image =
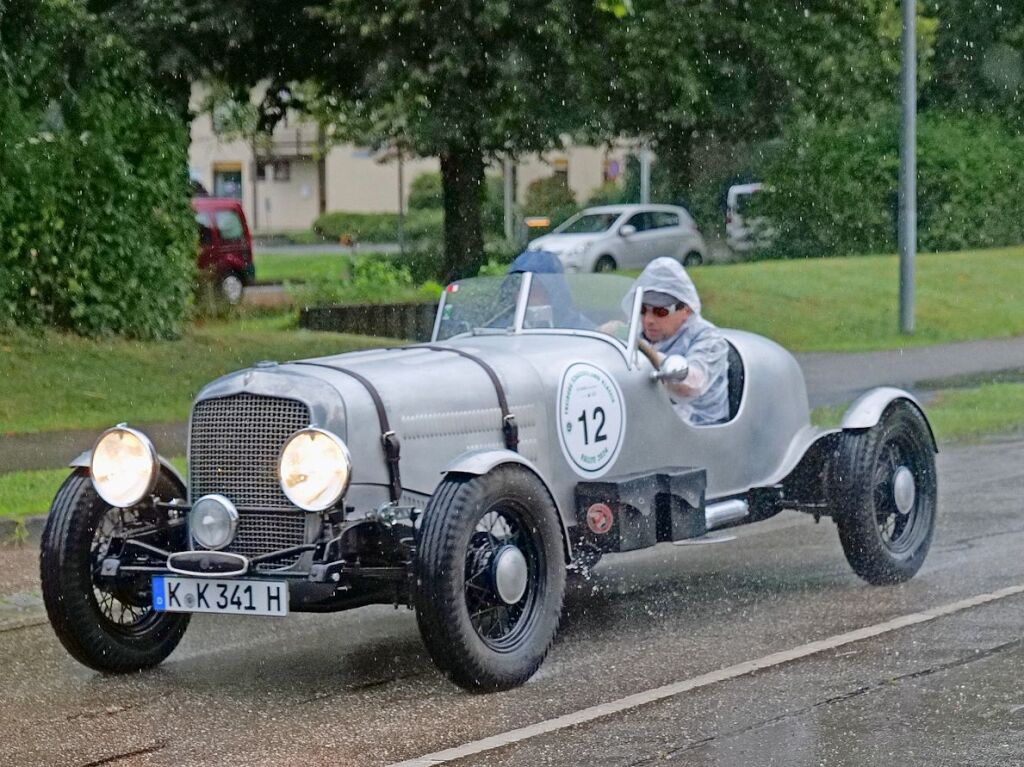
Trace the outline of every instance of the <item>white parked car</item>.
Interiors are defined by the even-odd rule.
[[[666,256],[678,259],[685,267],[703,264],[708,254],[703,238],[690,214],[683,207],[664,205],[611,205],[588,208],[573,216],[550,233],[531,241],[527,249],[548,251],[556,255],[567,272],[599,272],[617,269],[640,269],[656,258]]]
[[[776,236],[776,231],[765,216],[750,217],[748,207],[753,196],[765,189],[762,183],[749,183],[731,186],[727,194],[726,225],[726,238],[728,246],[735,252],[745,252],[769,246]]]

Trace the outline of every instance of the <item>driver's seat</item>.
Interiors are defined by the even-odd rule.
[[[732,344],[728,342],[728,421],[732,421],[738,413],[742,400],[744,385],[744,368],[741,356]]]

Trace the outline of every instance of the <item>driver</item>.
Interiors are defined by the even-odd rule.
[[[700,316],[701,304],[694,283],[679,262],[671,258],[663,257],[652,260],[639,276],[623,302],[623,307],[632,307],[635,290],[644,288],[642,311],[642,336],[659,352],[659,364],[668,354],[684,355],[689,363],[689,372],[683,381],[666,384],[676,412],[685,421],[694,425],[707,425],[728,421],[728,345],[717,327]]]

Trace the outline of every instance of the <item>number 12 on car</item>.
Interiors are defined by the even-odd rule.
[[[594,408],[590,419],[596,426],[593,442],[596,443],[607,440],[607,436],[603,432],[605,424],[605,413],[602,407]],[[588,415],[585,408],[577,419],[582,425],[584,441],[585,446],[590,443],[588,424]]]

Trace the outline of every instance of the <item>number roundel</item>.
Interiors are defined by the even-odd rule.
[[[557,406],[557,418],[561,448],[566,459],[576,473],[588,478],[600,477],[612,467],[620,451],[625,431],[626,415],[621,392],[616,382],[607,372],[589,363],[574,363],[568,367],[562,376]]]

